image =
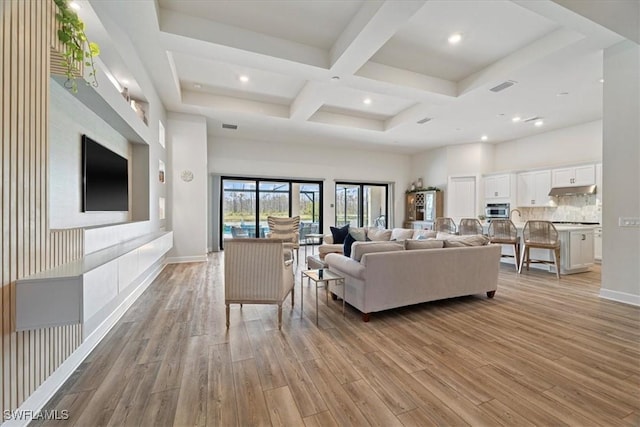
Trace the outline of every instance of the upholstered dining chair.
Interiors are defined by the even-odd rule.
[[[521,273],[522,267],[525,261],[527,270],[529,270],[529,263],[554,264],[557,278],[560,279],[560,243],[557,230],[551,222],[538,220],[531,220],[526,222],[523,232],[523,244],[520,262],[518,272]],[[551,251],[553,256],[553,261],[534,259],[530,258],[530,248],[547,249]]]
[[[482,225],[478,219],[474,218],[461,218],[458,228],[458,235],[473,235],[484,234]]]
[[[488,236],[490,240],[490,243],[513,246],[514,255],[503,254],[501,257],[510,257],[514,258],[514,265],[517,273],[519,271],[520,251],[520,241],[515,224],[510,219],[492,219],[488,229]]]
[[[285,242],[285,248],[289,249],[293,253],[294,248],[296,253],[296,260],[299,260],[300,234],[300,216],[290,217],[276,217],[270,216],[267,218],[269,229],[266,238],[281,239]]]
[[[451,234],[456,234],[457,230],[455,222],[451,218],[445,217],[439,217],[435,219],[434,226],[434,230],[437,232],[443,232]]]
[[[278,304],[278,328],[281,329],[282,319],[282,303],[291,292],[291,305],[294,305],[294,277],[292,260],[285,261],[285,251],[284,242],[279,239],[243,238],[239,239],[227,239],[224,243],[224,266],[225,286],[226,324],[228,329],[230,322],[230,304],[264,304]]]

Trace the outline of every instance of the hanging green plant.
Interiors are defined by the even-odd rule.
[[[100,52],[99,46],[93,42],[89,42],[85,33],[85,26],[78,16],[69,6],[66,0],[53,0],[58,7],[58,11],[55,16],[60,24],[57,34],[59,40],[64,47],[63,62],[67,79],[64,86],[76,94],[77,87],[74,63],[79,63],[90,68],[88,85],[98,87],[94,57],[98,56]]]

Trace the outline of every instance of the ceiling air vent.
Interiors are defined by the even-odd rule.
[[[490,91],[495,92],[499,92],[508,88],[512,86],[518,82],[510,80],[509,80],[507,81],[502,83],[494,87],[489,89]]]
[[[523,122],[527,123],[529,122],[536,121],[541,119],[542,118],[538,116],[534,116],[523,120]]]
[[[233,124],[227,124],[223,123],[222,126],[223,129],[226,129],[237,130],[238,126]]]
[[[428,122],[432,120],[432,118],[426,117],[422,119],[418,121],[417,120],[417,124],[423,124]]]

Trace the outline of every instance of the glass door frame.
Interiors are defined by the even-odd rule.
[[[338,215],[337,211],[338,201],[338,187],[342,185],[354,186],[358,187],[358,212],[357,227],[362,227],[364,222],[364,198],[363,196],[365,187],[385,187],[385,228],[389,228],[389,221],[390,217],[389,212],[389,199],[390,185],[387,183],[363,182],[343,181],[336,181],[335,184],[336,187],[335,192],[335,204],[336,208],[334,222],[338,225]],[[345,213],[346,211],[346,201],[345,203]]]
[[[220,216],[219,220],[220,234],[220,248],[224,250],[224,197],[225,189],[224,187],[225,181],[231,180],[236,181],[252,181],[255,185],[255,198],[256,202],[255,223],[255,230],[260,230],[260,183],[264,182],[277,183],[286,183],[289,185],[288,196],[289,202],[288,211],[288,215],[291,216],[294,202],[292,196],[294,184],[314,184],[319,186],[318,214],[319,230],[323,230],[323,181],[303,179],[296,179],[260,177],[240,176],[228,176],[224,175],[220,177]]]

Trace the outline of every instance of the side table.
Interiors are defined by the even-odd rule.
[[[343,318],[345,311],[345,296],[346,288],[344,282],[344,277],[341,276],[327,269],[317,269],[313,270],[303,270],[301,273],[301,317],[303,314],[303,292],[304,288],[303,283],[305,276],[308,284],[310,279],[315,284],[316,300],[316,324],[318,324],[318,287],[324,286],[326,294],[326,303],[328,307],[328,292],[329,294],[328,286],[329,282],[334,281],[337,286],[343,286],[342,310]]]
[[[311,242],[312,250],[312,256],[315,252],[315,247],[316,239],[318,239],[318,244],[321,244],[324,236],[324,234],[318,233],[310,233],[305,235],[305,259],[307,256],[307,247]]]

